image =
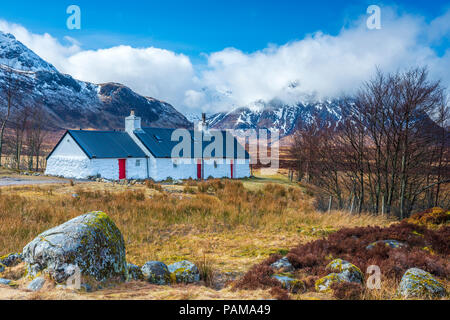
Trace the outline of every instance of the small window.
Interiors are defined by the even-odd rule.
[[[173,161],[173,168],[177,168],[178,166],[177,162],[175,161]]]
[[[141,164],[141,160],[136,160],[136,167],[139,167]]]
[[[217,168],[218,164],[217,166],[217,162],[218,161],[214,160],[214,168]]]

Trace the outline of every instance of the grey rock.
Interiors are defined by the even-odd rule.
[[[15,266],[21,262],[23,261],[23,257],[21,253],[13,253],[9,254],[0,258],[0,264],[2,264],[7,267],[11,267]]]
[[[356,283],[362,285],[364,281],[364,276],[359,268],[347,261],[340,259],[335,259],[328,264],[326,268],[327,269],[334,272],[329,274],[326,276],[317,280],[315,284],[315,288],[317,292],[331,292],[331,286],[335,283],[347,282]]]
[[[87,283],[83,283],[82,285],[81,283],[81,291],[90,292],[94,291],[93,290],[92,287],[88,284]]]
[[[411,268],[406,271],[402,278],[396,293],[404,298],[439,298],[446,297],[447,293],[445,287],[438,281],[429,273],[421,269],[417,268]]]
[[[198,269],[196,265],[189,261],[185,260],[179,262],[177,262],[168,266],[168,269],[170,273],[174,274],[176,279],[177,283],[190,283],[199,282],[200,280],[200,274]]]
[[[335,259],[327,265],[327,269],[339,274],[340,278],[344,281],[358,283],[362,284],[364,281],[364,276],[360,269],[353,264],[345,260],[339,259]]]
[[[39,277],[37,278],[36,278],[32,281],[30,283],[27,288],[30,290],[34,291],[38,291],[42,288],[45,283],[46,280],[44,278],[40,277]]]
[[[0,285],[9,285],[12,281],[8,279],[6,279],[0,278]]]
[[[165,285],[170,284],[170,273],[168,268],[163,262],[155,261],[149,261],[144,264],[141,269],[144,279],[149,282],[154,284]]]
[[[291,264],[287,258],[286,256],[270,265],[275,270],[285,272],[291,272],[295,270],[295,269],[292,264]]]
[[[127,269],[123,236],[112,220],[104,212],[92,212],[73,219],[61,225],[46,231],[38,236],[23,249],[23,254],[27,267],[28,273],[33,277],[39,272],[45,270],[51,275],[56,282],[61,283],[67,280],[74,272],[74,265],[79,267],[82,275],[90,276],[99,281],[115,278],[126,279]]]
[[[130,263],[129,262],[127,266],[128,268],[128,280],[142,280],[144,277],[140,267]]]
[[[366,248],[367,250],[371,250],[372,249],[378,244],[383,244],[391,248],[399,248],[407,246],[407,244],[396,240],[380,240],[369,244]]]
[[[304,292],[306,291],[306,286],[303,281],[294,278],[287,275],[274,275],[273,278],[281,282],[283,288],[293,293]]]

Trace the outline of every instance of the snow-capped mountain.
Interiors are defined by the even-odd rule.
[[[19,94],[21,101],[16,101],[17,104],[34,106],[41,105],[48,114],[50,121],[49,125],[59,128],[73,128],[122,129],[124,125],[123,118],[130,114],[130,109],[134,109],[138,115],[142,117],[143,125],[157,127],[190,127],[192,124],[170,104],[153,98],[141,96],[122,84],[115,83],[97,84],[77,80],[68,75],[60,73],[56,68],[42,59],[20,42],[11,34],[0,33],[0,90],[4,88],[8,77],[18,81]],[[0,92],[0,108],[5,108],[5,95]]]
[[[229,112],[222,112],[207,116],[208,127],[220,129],[232,129],[239,130],[258,129],[279,130],[280,136],[285,136],[293,133],[300,120],[306,122],[312,119],[316,114],[321,117],[335,121],[341,120],[341,104],[339,100],[327,100],[325,101],[317,100],[315,101],[305,101],[294,104],[285,104],[279,101],[272,101],[268,103],[260,101],[248,106],[237,108]]]

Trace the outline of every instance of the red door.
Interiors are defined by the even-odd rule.
[[[124,179],[126,179],[126,159],[119,159],[119,180]]]
[[[202,167],[201,160],[198,160],[197,165],[197,179],[201,180],[202,178]]]
[[[234,177],[234,169],[233,171],[234,167],[233,160],[231,160],[230,163],[231,175],[231,179],[235,178]]]

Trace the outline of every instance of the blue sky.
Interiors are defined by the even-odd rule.
[[[324,99],[353,91],[372,75],[377,67],[387,72],[420,66],[429,66],[431,77],[442,80],[447,87],[450,83],[450,2],[441,0],[415,1],[361,1],[227,0],[106,1],[102,0],[42,1],[3,1],[0,10],[0,30],[11,34],[61,71],[81,80],[99,83],[112,81],[126,84],[138,93],[164,100],[185,112],[216,111],[242,106],[256,106],[256,102],[278,99],[290,104],[311,96]],[[67,7],[74,4],[81,8],[81,30],[70,30],[66,28]],[[381,9],[381,30],[369,30],[366,26],[368,5],[378,5]]]
[[[182,52],[194,58],[201,53],[208,53],[221,50],[227,47],[234,47],[246,52],[251,52],[265,48],[269,44],[283,44],[290,41],[301,39],[306,35],[318,31],[334,35],[358,16],[364,14],[367,7],[372,4],[397,7],[401,11],[419,15],[429,19],[441,14],[450,7],[449,1],[437,0],[428,1],[418,0],[377,2],[372,0],[354,1],[331,0],[319,1],[281,0],[276,1],[260,0],[157,0],[145,1],[139,0],[117,1],[93,0],[53,1],[18,1],[4,1],[1,7],[0,18],[21,24],[34,32],[41,33],[47,32],[60,39],[66,36],[74,37],[83,44],[84,49],[95,49],[125,44],[137,47],[157,46],[178,52]],[[82,9],[82,30],[68,30],[66,26],[66,8],[73,3]]]

